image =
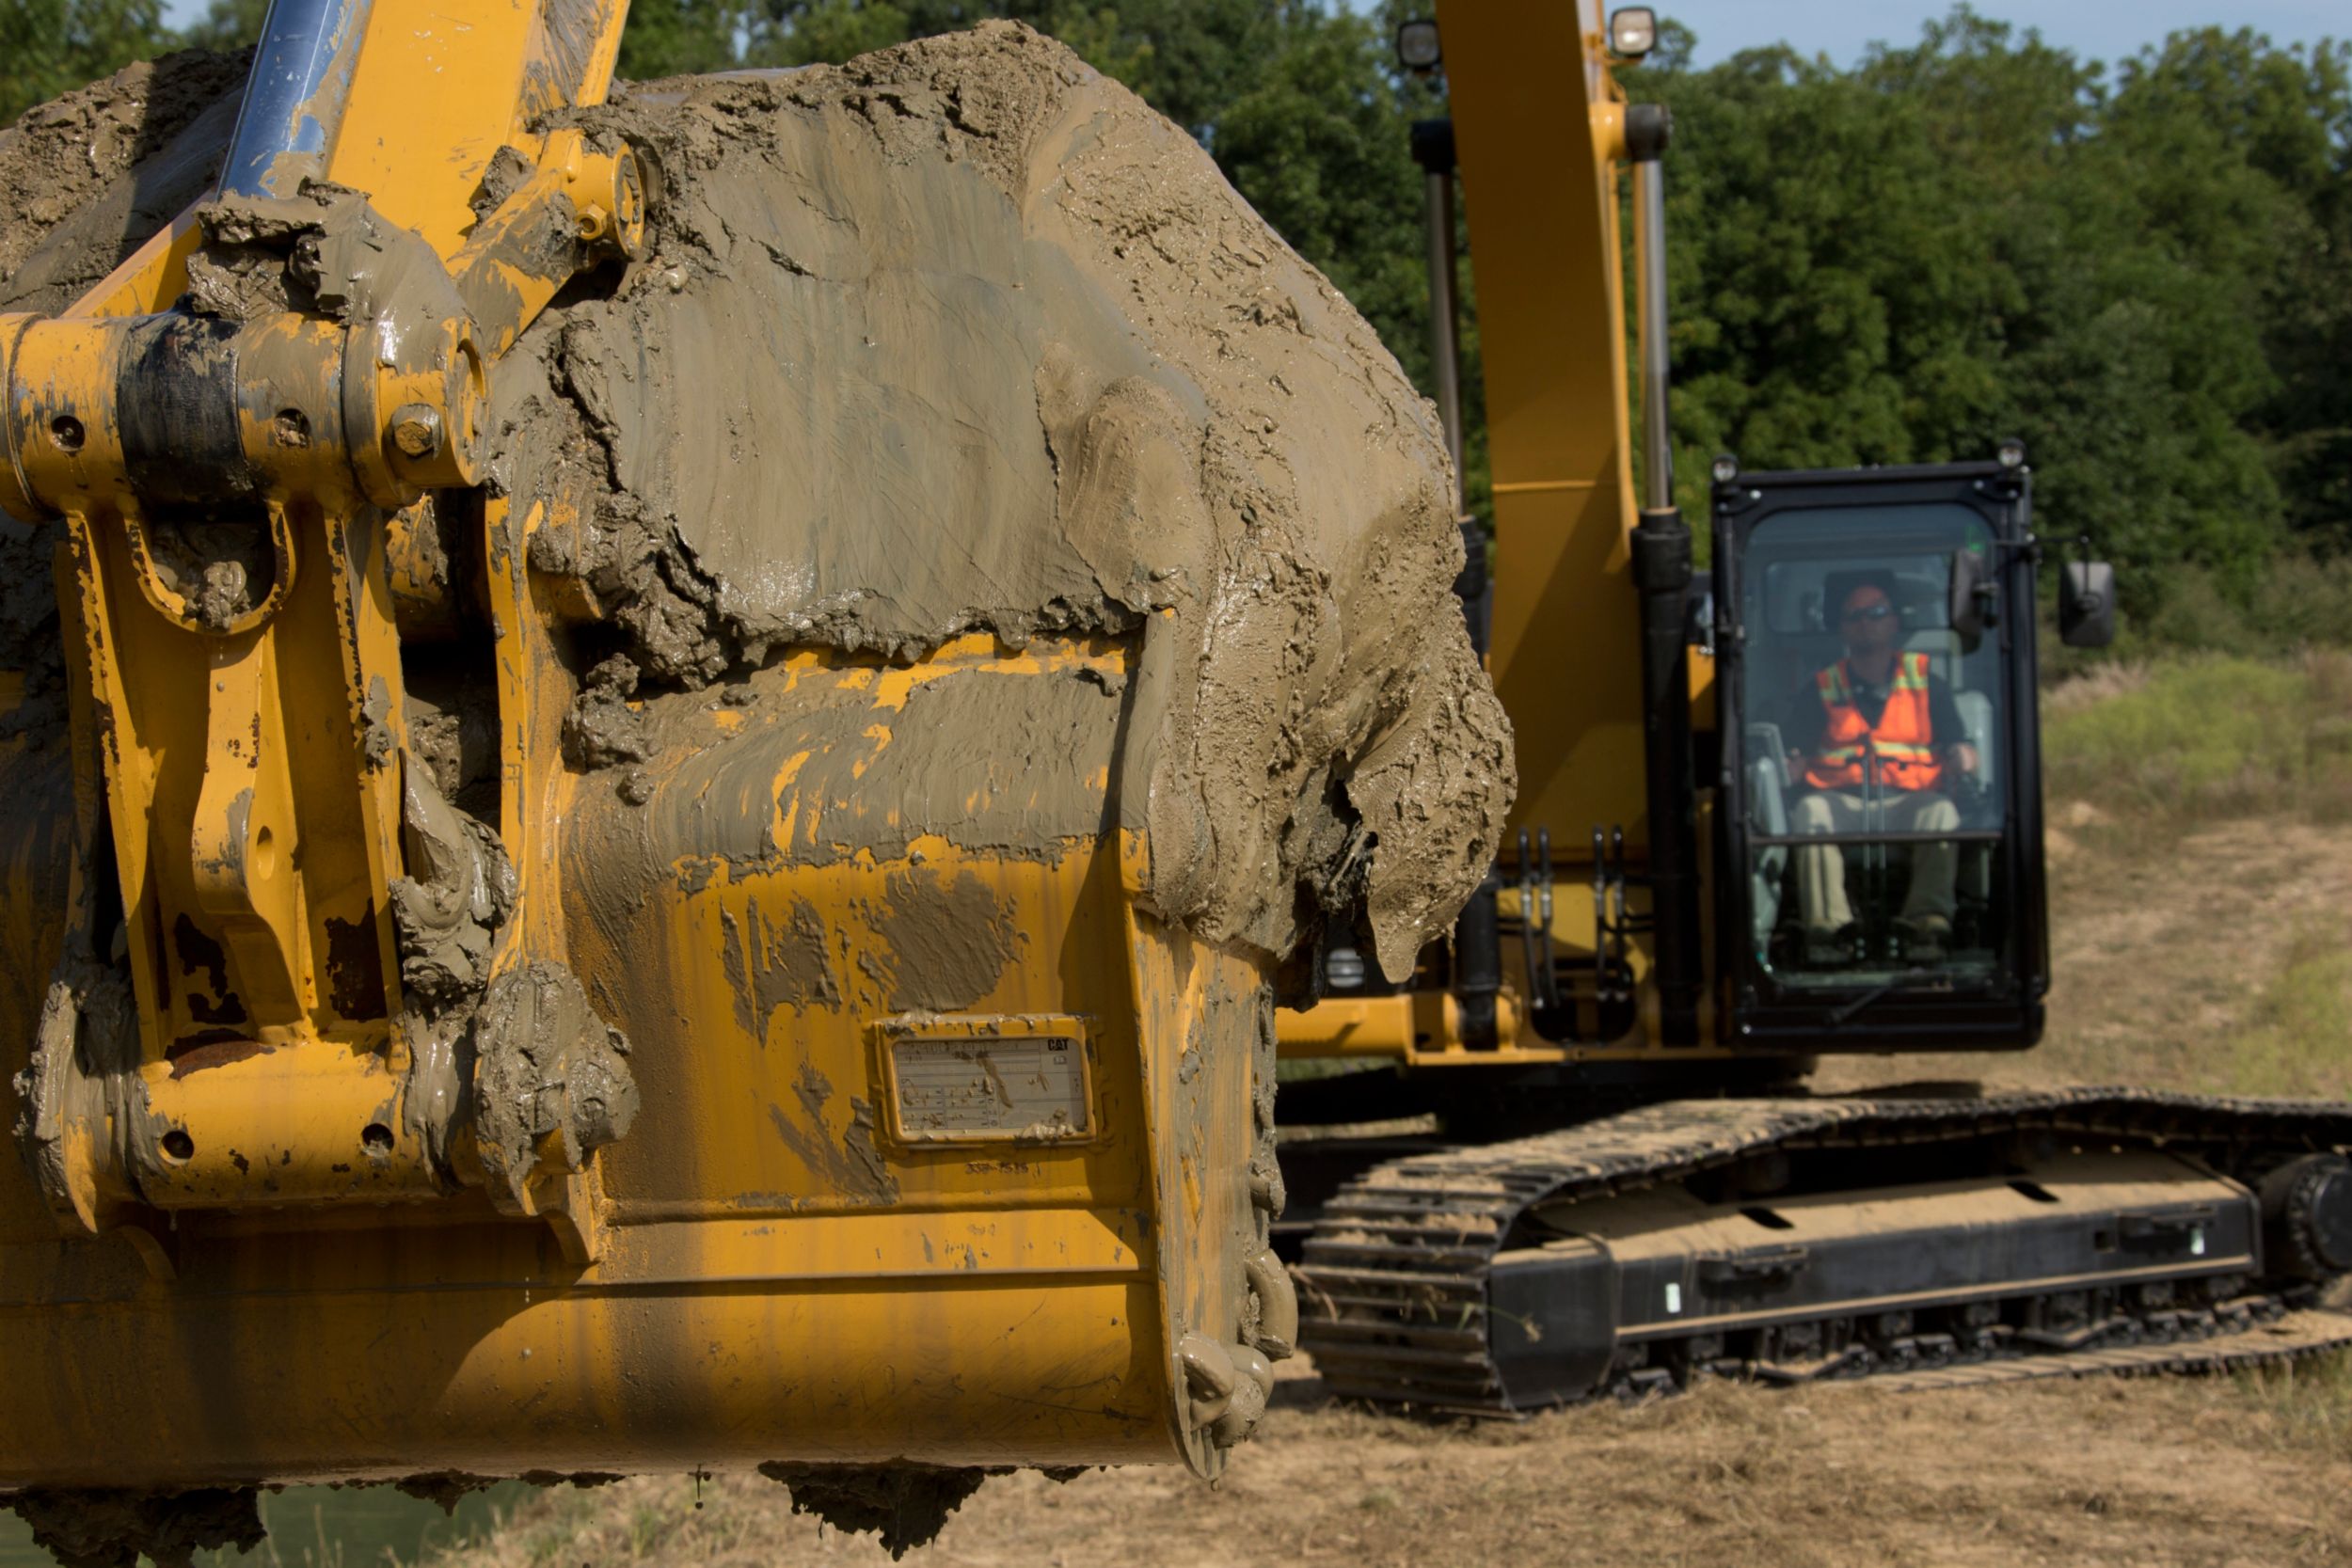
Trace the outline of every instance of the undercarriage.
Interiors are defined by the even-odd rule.
[[[2112,1089],[2000,1095],[1667,1101],[1509,1143],[1431,1148],[1381,1161],[1340,1187],[1312,1221],[1300,1262],[1302,1341],[1335,1393],[1434,1411],[1506,1417],[1596,1397],[1673,1391],[1711,1374],[1781,1383],[1889,1373],[1944,1383],[2062,1373],[2242,1366],[2352,1343],[2352,1318],[2324,1308],[2326,1287],[2352,1268],[2352,1108]]]

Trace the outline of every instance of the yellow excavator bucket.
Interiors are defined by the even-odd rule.
[[[469,18],[405,0],[278,0],[214,187],[69,309],[0,314],[0,491],[13,617],[34,626],[1,688],[0,1112],[24,1157],[0,1170],[0,1491],[54,1540],[103,1493],[127,1504],[115,1544],[246,1539],[254,1486],[763,1466],[796,1483],[833,1465],[1002,1466],[1177,1461],[1212,1475],[1256,1419],[1297,1323],[1287,1275],[1272,1259],[1274,998],[1324,923],[1349,920],[1393,970],[1443,927],[1490,856],[1509,787],[1509,737],[1445,594],[1459,561],[1438,434],[1372,333],[1231,194],[1189,138],[1026,29],[1001,25],[791,78],[674,85],[605,102],[623,8],[559,0]]]

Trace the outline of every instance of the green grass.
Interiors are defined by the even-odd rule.
[[[2337,1354],[2255,1370],[2235,1376],[2236,1392],[2276,1443],[2297,1451],[2352,1463],[2352,1357]]]
[[[2225,1060],[2216,1064],[2218,1087],[2232,1093],[2279,1097],[2341,1098],[2345,1092],[2347,1046],[2352,1037],[2352,931],[2340,925],[2298,932],[2281,970],[2266,984],[2250,1009],[2245,1027],[2228,1036]]]
[[[2068,682],[2051,689],[2044,725],[2045,790],[2053,801],[2086,801],[2110,816],[2186,823],[2292,812],[2329,822],[2352,817],[2352,655],[2327,650],[2288,661],[2265,661],[2232,655],[2176,656],[2145,665],[2115,666],[2077,678],[2096,700],[2077,699]]]
[[[2352,911],[2338,910],[2298,878],[2329,875],[2352,829],[2352,655],[2329,649],[2270,661],[2216,654],[2111,663],[2049,689],[2042,703],[2047,788],[2061,928],[2077,914],[2105,921],[2113,934],[2097,951],[2078,955],[2075,975],[2099,988],[2054,1017],[2052,1049],[2069,1076],[2150,1082],[2203,1092],[2337,1100],[2352,1082]],[[2068,889],[2090,898],[2089,910],[2067,908]],[[2145,967],[2150,983],[2135,984],[2132,965]]]

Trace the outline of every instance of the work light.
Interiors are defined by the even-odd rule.
[[[1441,51],[1438,24],[1433,19],[1407,20],[1399,25],[1394,39],[1397,56],[1401,68],[1415,74],[1427,74],[1436,71],[1441,62]]]
[[[1655,48],[1659,37],[1655,9],[1645,7],[1623,8],[1611,15],[1609,24],[1610,50],[1614,55],[1627,60],[1639,60]]]

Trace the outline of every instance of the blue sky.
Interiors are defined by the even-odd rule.
[[[2069,0],[2021,7],[1979,0],[1979,11],[2022,24],[2038,25],[2050,42],[2091,58],[2113,61],[2180,28],[2204,25],[2225,17],[2230,24],[2255,27],[2280,43],[2352,37],[2352,10],[2341,0]],[[1679,0],[1659,8],[1692,27],[1699,37],[1701,63],[1709,63],[1740,49],[1786,40],[1806,53],[1825,52],[1840,65],[1851,64],[1871,40],[1912,41],[1922,21],[1947,13],[1946,0]],[[171,23],[184,25],[202,14],[206,0],[166,0]]]
[[[2088,58],[2113,62],[2179,29],[2214,24],[2253,27],[2280,43],[2352,38],[2352,8],[2340,0],[2058,0],[2026,7],[1979,0],[1979,13],[2040,29],[2046,41]],[[1690,26],[1698,37],[1700,63],[1711,63],[1743,48],[1785,40],[1808,54],[1825,53],[1838,65],[1851,64],[1873,40],[1903,43],[1916,40],[1921,23],[1948,13],[1943,0],[1676,0],[1658,8]]]

